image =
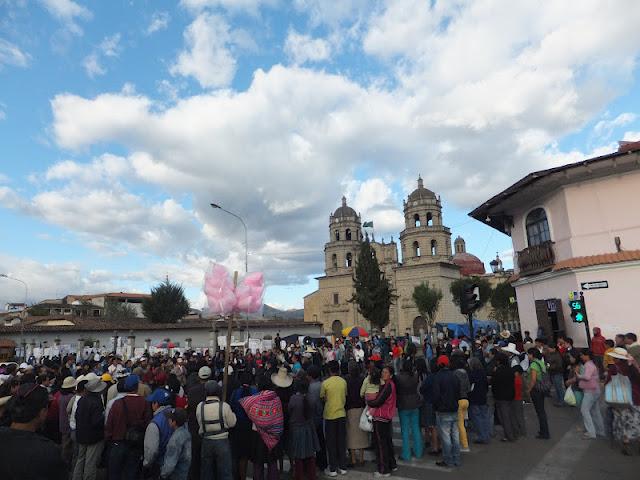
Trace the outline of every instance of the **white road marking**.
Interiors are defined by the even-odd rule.
[[[530,472],[524,480],[539,480],[560,479],[568,477],[574,471],[576,466],[581,460],[586,453],[592,441],[582,439],[580,432],[571,427],[567,432],[543,457],[538,463]]]

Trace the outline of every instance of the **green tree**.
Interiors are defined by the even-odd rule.
[[[152,323],[174,323],[189,313],[190,305],[184,294],[184,290],[182,286],[177,284],[171,283],[168,279],[151,289],[151,297],[143,299],[143,313]]]
[[[440,289],[430,287],[428,282],[422,282],[421,284],[415,287],[412,296],[420,315],[427,320],[429,332],[433,326],[438,308],[443,295]]]
[[[104,317],[110,320],[126,320],[138,317],[137,312],[135,308],[131,305],[123,302],[113,301],[108,301],[105,306]]]
[[[496,320],[503,322],[514,320],[517,316],[517,303],[511,300],[516,298],[515,288],[507,281],[505,281],[497,285],[493,292],[491,299],[492,313],[491,311],[492,317]]]
[[[349,301],[357,304],[358,312],[372,324],[381,330],[389,323],[389,309],[397,297],[393,292],[389,281],[381,271],[376,257],[367,236],[361,244],[355,268],[354,282],[355,292],[353,296]]]
[[[492,289],[490,283],[484,278],[475,276],[471,277],[464,277],[456,280],[450,284],[450,291],[452,295],[452,299],[455,305],[460,306],[464,291],[464,286],[467,284],[476,284],[479,288],[480,299],[478,308],[482,308],[490,299],[492,295]]]

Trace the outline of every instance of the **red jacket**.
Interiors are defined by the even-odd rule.
[[[599,356],[603,356],[607,348],[605,343],[606,339],[600,332],[602,331],[598,327],[594,327],[594,336],[591,341],[591,348],[594,355]]]
[[[124,440],[127,427],[137,426],[144,432],[152,417],[151,412],[144,398],[137,395],[131,394],[115,401],[111,407],[105,427],[105,440],[115,442]],[[127,417],[125,419],[123,402],[127,401]]]
[[[367,402],[370,413],[374,420],[389,422],[392,420],[396,412],[396,389],[394,381],[390,380],[389,382],[383,385],[375,399],[369,400]]]

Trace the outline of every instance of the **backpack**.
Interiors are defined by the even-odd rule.
[[[145,433],[140,425],[129,425],[128,418],[128,411],[126,402],[124,401],[126,397],[121,400],[124,412],[124,416],[126,425],[126,429],[125,436],[124,440],[127,445],[133,449],[138,450],[142,450],[144,446],[144,441]]]
[[[545,396],[551,396],[552,384],[550,376],[547,368],[538,359],[533,362],[538,364],[539,370],[534,388],[541,392]]]

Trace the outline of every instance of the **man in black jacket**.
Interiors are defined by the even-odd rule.
[[[495,402],[497,414],[504,431],[504,437],[501,441],[515,441],[517,437],[515,427],[512,404],[514,402],[515,394],[514,372],[508,365],[509,360],[506,355],[499,353],[496,356],[497,367],[492,378],[492,390]]]
[[[433,387],[433,407],[436,413],[436,419],[440,437],[442,444],[443,460],[436,463],[439,466],[446,467],[461,466],[460,446],[458,424],[458,402],[461,398],[459,381],[455,375],[449,368],[449,358],[443,354],[437,358],[437,363],[439,370],[435,377]]]
[[[108,386],[94,373],[90,373],[85,376],[86,383],[85,388],[86,394],[78,402],[76,413],[76,440],[78,444],[78,454],[72,480],[96,480],[97,467],[102,455],[104,444],[104,427],[105,423],[103,398],[101,392]]]

